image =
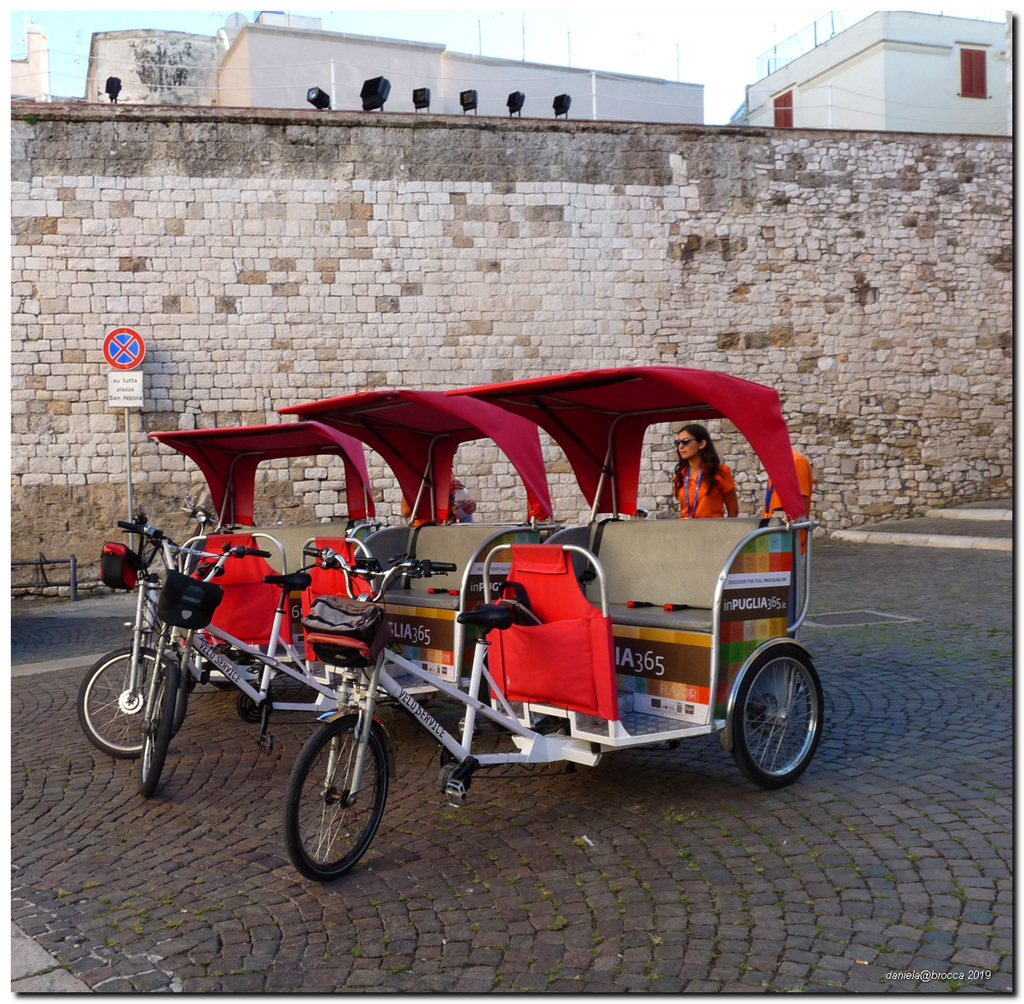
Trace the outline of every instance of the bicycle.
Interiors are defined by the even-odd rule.
[[[109,543],[105,545],[101,561],[102,582],[113,589],[137,589],[138,599],[130,644],[107,653],[89,668],[83,678],[77,698],[77,713],[82,730],[92,744],[115,758],[134,759],[141,755],[144,738],[141,726],[146,684],[157,658],[153,643],[159,628],[157,606],[160,577],[152,567],[157,556],[163,557],[166,568],[171,557],[163,546],[168,540],[163,532],[149,525],[144,514],[139,514],[135,522],[117,521],[121,529],[140,538],[139,552],[135,552],[123,544]]]

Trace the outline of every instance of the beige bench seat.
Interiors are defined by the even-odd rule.
[[[591,545],[605,572],[609,610],[613,623],[642,627],[650,627],[710,633],[716,586],[726,561],[740,542],[760,524],[757,518],[742,517],[733,519],[677,520],[613,520],[591,528]],[[592,602],[596,602],[596,589],[587,590]],[[682,607],[670,612],[665,610],[666,603]],[[650,605],[627,606],[631,602]]]

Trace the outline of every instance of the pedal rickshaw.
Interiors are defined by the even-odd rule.
[[[449,398],[487,401],[544,428],[563,450],[592,509],[590,523],[553,532],[545,541],[496,545],[483,559],[484,603],[458,613],[459,621],[478,630],[468,685],[461,690],[383,646],[388,619],[369,632],[342,624],[307,636],[323,658],[339,669],[338,711],[306,741],[292,769],[285,798],[284,835],[291,860],[304,876],[325,882],[346,873],[366,852],[382,819],[396,757],[386,726],[373,715],[378,693],[397,701],[441,747],[440,785],[451,806],[462,805],[476,772],[493,766],[561,761],[593,766],[614,750],[716,733],[746,778],[765,788],[782,788],[798,778],[814,756],[823,724],[823,696],[816,669],[796,634],[807,612],[812,521],[804,511],[786,426],[775,390],[727,375],[684,368],[638,367],[585,372],[449,391]],[[718,417],[731,420],[758,454],[782,501],[786,516],[761,527],[759,519],[653,520],[634,518],[644,432],[651,423],[701,421]],[[450,733],[396,681],[404,671],[465,705],[460,737]],[[481,716],[497,726],[509,745],[495,752],[474,751],[476,721]],[[509,567],[497,592],[489,576],[500,555]],[[379,594],[384,606],[391,602],[384,584]]]

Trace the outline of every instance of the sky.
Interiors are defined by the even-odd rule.
[[[477,4],[460,8],[406,10],[382,0],[372,10],[339,8],[292,10],[289,14],[321,17],[323,30],[443,44],[454,51],[501,58],[655,77],[704,85],[705,123],[725,125],[744,100],[745,85],[759,79],[758,56],[831,13],[827,8],[732,4],[711,9],[683,7],[680,3],[611,9],[578,8],[502,10]],[[213,36],[236,11],[254,21],[257,9],[142,11],[136,9],[11,11],[10,38],[12,58],[24,54],[25,17],[44,31],[50,47],[51,92],[54,96],[83,97],[91,36],[95,32],[150,28],[173,30]],[[1002,21],[1006,11],[915,6],[913,10]],[[836,28],[849,27],[876,8],[836,11]]]

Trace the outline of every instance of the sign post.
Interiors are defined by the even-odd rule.
[[[111,331],[106,337],[103,344],[104,356],[112,369],[108,374],[108,408],[124,408],[126,443],[126,471],[129,521],[135,521],[133,498],[131,458],[130,411],[144,407],[143,384],[144,372],[140,367],[145,355],[145,342],[133,329],[122,327]]]

